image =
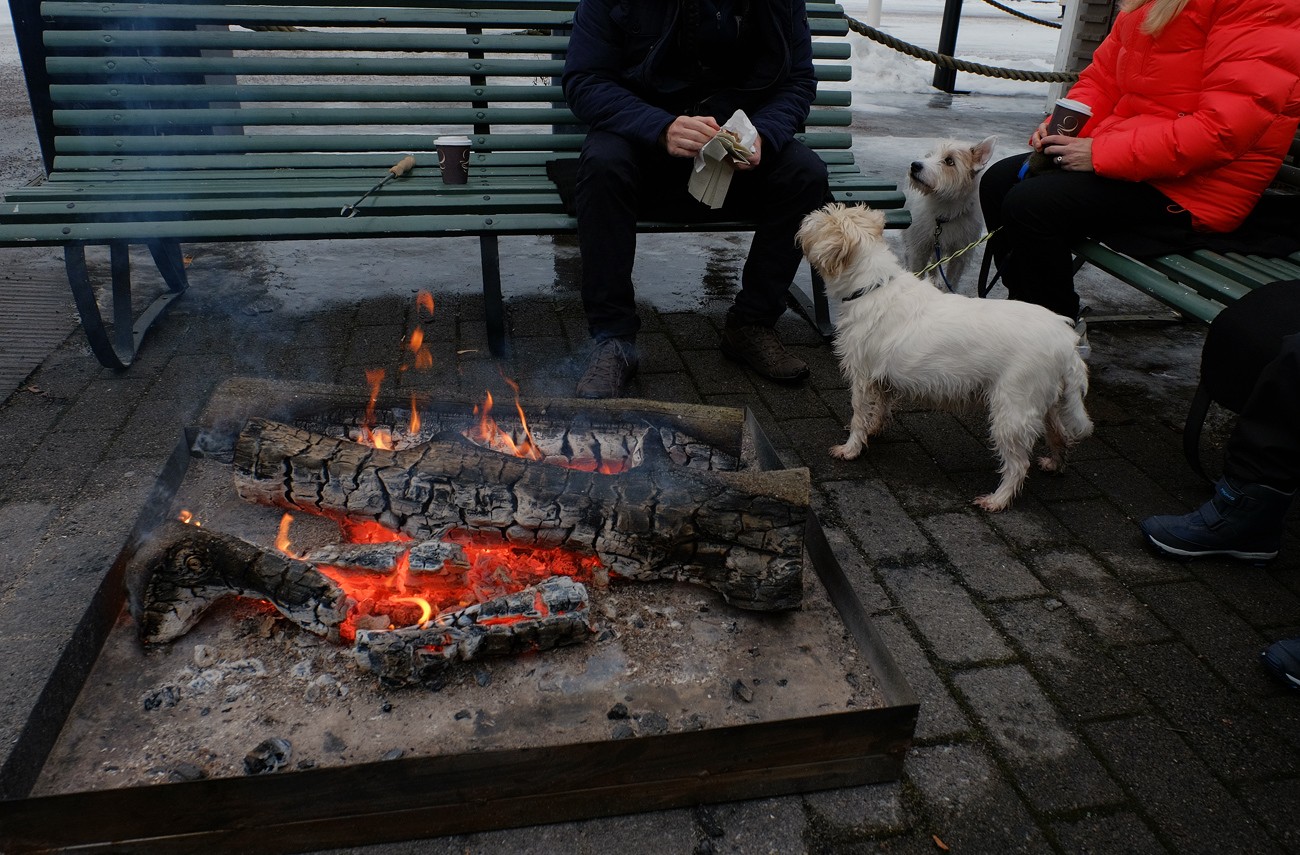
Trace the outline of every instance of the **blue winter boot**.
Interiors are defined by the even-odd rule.
[[[1268,671],[1293,689],[1300,690],[1300,637],[1276,641],[1261,653],[1261,662]]]
[[[1138,524],[1150,545],[1164,555],[1186,558],[1219,555],[1253,561],[1266,561],[1276,557],[1280,544],[1284,519],[1294,494],[1260,484],[1235,485],[1223,477],[1216,483],[1214,495],[1201,508],[1182,516],[1152,516]]]

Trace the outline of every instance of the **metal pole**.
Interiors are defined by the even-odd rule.
[[[874,28],[879,28],[881,19],[881,14],[882,0],[869,0],[867,7],[866,18],[865,24]]]
[[[955,56],[955,52],[962,5],[962,0],[946,0],[937,52],[946,56]],[[949,93],[955,93],[955,70],[936,66],[932,82],[934,87]]]

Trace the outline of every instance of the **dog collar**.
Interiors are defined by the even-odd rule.
[[[871,289],[866,287],[858,289],[850,295],[841,298],[841,301],[846,303],[856,299],[864,295]]]

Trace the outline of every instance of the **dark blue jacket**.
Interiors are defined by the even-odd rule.
[[[676,33],[682,0],[579,0],[562,83],[567,102],[579,119],[594,129],[607,130],[652,146],[677,115],[710,115],[721,125],[738,109],[743,109],[760,133],[765,150],[779,151],[802,129],[817,89],[805,0],[752,0],[741,30],[742,59],[728,80],[726,74],[700,85],[690,56],[685,56]]]

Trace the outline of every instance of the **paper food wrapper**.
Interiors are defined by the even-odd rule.
[[[695,158],[694,167],[688,185],[688,190],[692,196],[712,209],[717,209],[723,205],[731,181],[735,163],[746,163],[759,134],[743,111],[737,110],[723,126],[721,131],[701,149]]]

